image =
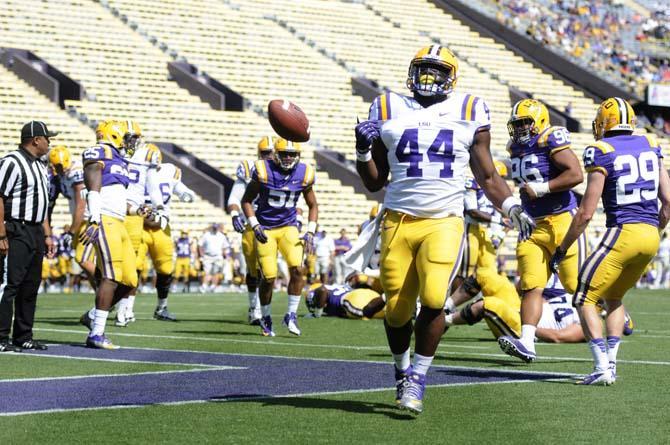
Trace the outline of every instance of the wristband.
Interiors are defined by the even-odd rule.
[[[230,213],[231,217],[239,216],[239,211],[235,210],[231,210]]]
[[[529,182],[528,184],[529,186],[535,193],[538,198],[550,193],[549,182]]]
[[[509,212],[511,208],[517,205],[521,204],[519,200],[513,196],[508,196],[503,202],[501,206],[501,209],[504,216],[509,217]]]
[[[0,236],[0,241],[5,240],[8,238],[7,235],[2,235],[4,236]]]
[[[371,152],[369,151],[367,151],[363,153],[357,152],[356,155],[357,161],[362,162],[367,162],[371,160],[372,158]]]
[[[87,205],[90,216],[90,221],[100,221],[101,217],[101,213],[102,201],[99,191],[89,191],[87,195]]]
[[[248,222],[251,227],[253,228],[259,225],[260,225],[256,216],[252,216],[248,218]]]
[[[307,232],[315,233],[317,228],[317,225],[316,221],[309,221],[307,225]]]

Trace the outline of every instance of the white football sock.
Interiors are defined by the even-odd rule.
[[[535,353],[535,334],[537,327],[533,325],[523,324],[521,331],[521,336],[520,340],[527,349]]]
[[[288,295],[288,313],[296,313],[298,309],[300,301],[300,295]]]
[[[607,347],[607,354],[610,365],[616,365],[617,357],[618,350],[620,345],[620,337],[616,336],[608,336],[606,341]]]
[[[267,304],[269,305],[263,305],[261,306],[261,310],[263,317],[270,316],[271,314],[271,304]]]
[[[603,371],[608,369],[609,365],[609,361],[605,342],[603,338],[593,339],[594,340],[589,341],[589,347],[591,351],[594,361],[595,367],[597,371]]]
[[[126,312],[132,314],[134,311],[135,295],[130,295],[125,299],[127,300],[126,307]]]
[[[449,311],[450,312],[456,312],[456,305],[455,305],[453,300],[451,297],[447,297],[447,298],[445,302],[444,309]]]
[[[392,354],[394,359],[395,365],[398,370],[406,370],[410,365],[410,351],[409,347],[406,351],[400,354]]]
[[[257,296],[257,292],[248,292],[248,294],[249,308],[253,308],[257,307],[257,302],[258,298]]]
[[[158,299],[158,303],[157,310],[161,310],[167,308],[167,298],[162,298],[164,299]]]
[[[449,314],[445,315],[445,322],[446,326],[452,326],[453,324],[453,318],[454,314]]]
[[[415,351],[414,355],[414,359],[413,370],[416,374],[426,375],[429,368],[432,363],[434,357],[432,356],[429,357],[418,354]]]
[[[94,320],[95,318],[95,313],[96,309],[95,306],[88,311],[88,315],[91,320]]]
[[[119,300],[116,305],[117,317],[125,317],[127,305],[127,299],[126,298]]]
[[[105,327],[109,312],[107,311],[96,309],[95,314],[93,326],[90,336],[103,335],[105,330]]]

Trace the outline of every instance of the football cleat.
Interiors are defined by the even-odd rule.
[[[79,322],[83,325],[89,329],[89,331],[93,329],[93,319],[90,318],[88,310],[80,317]]]
[[[176,322],[177,320],[175,315],[167,310],[167,307],[160,309],[157,308],[154,313],[153,317],[157,320],[166,321],[171,321]]]
[[[115,322],[115,326],[120,327],[127,327],[127,326],[129,322],[128,320],[122,312],[123,311],[119,311],[116,315]]]
[[[256,326],[260,325],[260,321],[262,317],[262,315],[259,309],[255,308],[249,308],[248,313],[248,323],[251,325]]]
[[[511,356],[516,357],[527,363],[533,362],[536,358],[535,352],[527,349],[520,340],[510,336],[502,336],[498,338],[498,343],[502,351],[507,354]]]
[[[103,334],[103,335],[88,336],[86,342],[86,347],[99,349],[114,350],[120,349],[120,347],[115,345]]]
[[[287,327],[290,333],[300,337],[301,332],[298,326],[297,321],[297,316],[295,312],[286,313],[283,319],[282,324],[283,326]]]
[[[406,370],[400,370],[394,365],[396,385],[396,394],[395,403],[399,406],[404,393],[405,389],[409,384],[409,380],[408,378],[412,371],[411,364]]]
[[[625,312],[625,318],[623,330],[623,334],[626,336],[632,335],[634,331],[634,323],[630,315],[626,310]]]
[[[601,370],[597,370],[586,376],[581,380],[577,381],[576,384],[581,385],[590,385],[599,386],[597,385],[608,386],[614,384],[615,380],[610,370],[608,369],[603,371]]]
[[[404,387],[402,396],[399,405],[400,409],[405,409],[417,414],[423,412],[423,396],[425,389],[425,375],[412,372],[407,378],[407,383]]]
[[[259,322],[259,326],[261,327],[261,334],[266,337],[274,337],[275,335],[274,331],[272,329],[272,320],[271,316],[267,315],[269,316],[262,317]]]

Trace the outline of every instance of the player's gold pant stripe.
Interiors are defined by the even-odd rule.
[[[607,254],[613,247],[621,231],[619,227],[614,228],[608,228],[598,248],[594,251],[580,270],[578,281],[579,284],[578,291],[574,294],[573,305],[583,305],[586,299],[590,282],[596,270]]]

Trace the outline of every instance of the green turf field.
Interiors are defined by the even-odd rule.
[[[634,291],[625,300],[635,322],[635,335],[626,338],[620,349],[617,384],[612,387],[576,387],[570,379],[524,383],[478,384],[427,388],[424,413],[416,417],[394,409],[392,389],[367,392],[346,391],[325,395],[307,393],[292,397],[273,397],[244,400],[83,410],[0,417],[0,444],[93,442],[98,443],[423,443],[662,443],[670,442],[670,333],[665,321],[670,317],[670,302],[665,291]],[[115,328],[110,321],[107,332],[114,342],[124,347],[144,348],[361,361],[390,361],[381,322],[334,319],[299,319],[303,334],[300,338],[290,336],[279,324],[287,303],[284,295],[275,298],[275,339],[261,338],[258,328],[246,325],[246,294],[209,295],[171,295],[170,308],[181,320],[178,324],[151,320],[155,297],[139,296],[136,305],[137,322],[126,328]],[[529,366],[503,354],[483,323],[477,326],[451,329],[440,344],[435,364],[474,368],[543,371],[584,374],[591,370],[591,357],[585,345],[538,345],[539,361]],[[79,359],[71,357],[45,357],[26,354],[1,354],[0,361],[1,380],[74,376],[186,373],[205,365]],[[57,351],[60,344],[83,344],[87,330],[78,324],[78,316],[92,303],[91,295],[49,295],[39,297],[35,337],[54,345],[49,351]],[[324,378],[307,367],[304,376],[296,376],[296,382]],[[110,385],[101,385],[101,391],[114,391]],[[179,392],[179,386],[160,389]]]

